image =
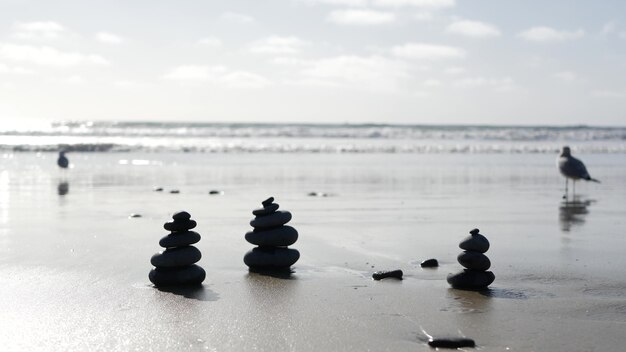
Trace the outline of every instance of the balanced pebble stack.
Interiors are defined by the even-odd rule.
[[[298,240],[298,233],[296,229],[290,226],[285,226],[292,218],[290,211],[279,211],[279,204],[273,202],[275,198],[271,197],[262,202],[262,208],[255,209],[251,212],[256,217],[249,222],[254,230],[246,233],[245,236],[246,241],[257,246],[245,254],[244,259],[244,263],[252,269],[287,269],[299,259],[300,255],[297,249],[287,248]]]
[[[470,236],[466,237],[458,246],[464,250],[457,258],[458,262],[466,269],[455,274],[449,274],[447,278],[448,283],[454,288],[472,290],[478,290],[487,288],[495,280],[495,276],[491,271],[487,271],[491,265],[489,258],[485,254],[490,246],[489,242],[486,237],[480,234],[478,229],[474,229],[470,231]]]
[[[190,230],[196,227],[196,221],[191,219],[191,215],[185,211],[175,213],[172,217],[173,221],[164,223],[164,228],[172,233],[165,236],[159,241],[159,245],[167,249],[152,256],[151,263],[155,267],[150,271],[149,276],[150,281],[156,286],[171,286],[199,284],[203,282],[206,276],[205,270],[196,264],[201,258],[201,253],[197,248],[191,245],[200,241],[201,237],[198,233]]]

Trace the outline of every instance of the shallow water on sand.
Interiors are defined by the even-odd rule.
[[[55,166],[56,154],[16,153],[0,157],[0,309],[8,313],[1,319],[0,342],[23,349],[41,346],[51,350],[80,349],[120,350],[182,348],[196,350],[333,350],[427,350],[421,331],[458,336],[460,330],[485,350],[617,350],[626,342],[622,332],[626,321],[626,236],[626,159],[620,154],[586,155],[579,156],[601,184],[576,183],[577,196],[562,200],[564,181],[555,168],[555,156],[522,154],[459,155],[355,154],[161,154],[154,153],[68,154],[73,168],[62,172]],[[161,227],[173,211],[185,209],[196,219],[207,277],[203,290],[169,292],[152,289],[147,278],[150,256],[159,250],[158,239],[167,233]],[[295,247],[303,254],[289,280],[249,273],[241,258],[252,246],[243,240],[253,210],[269,195],[294,216],[290,224],[301,233]],[[449,289],[444,276],[459,269],[457,243],[475,226],[491,240],[489,253],[496,280],[488,292],[467,292]],[[370,279],[373,270],[403,269],[406,280],[374,282]],[[437,257],[441,266],[437,269],[421,270],[419,261]],[[153,192],[155,185],[165,188],[163,192]],[[128,218],[134,212],[142,217]],[[212,196],[210,190],[223,192]]]

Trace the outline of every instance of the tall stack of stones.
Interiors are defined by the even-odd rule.
[[[491,265],[489,258],[485,254],[490,246],[489,242],[486,237],[480,234],[478,229],[474,229],[470,231],[470,235],[460,242],[459,247],[465,251],[458,255],[457,260],[465,269],[455,274],[449,274],[447,278],[448,283],[454,288],[472,290],[478,290],[487,288],[495,280],[495,276],[491,271],[487,271]]]
[[[257,246],[245,254],[243,262],[253,270],[258,269],[287,269],[299,259],[300,255],[298,250],[287,247],[295,243],[298,238],[298,233],[296,229],[290,226],[285,226],[292,218],[290,211],[279,211],[279,204],[273,202],[275,198],[271,197],[262,202],[262,208],[255,209],[251,212],[256,217],[249,222],[255,230],[245,233],[245,239],[250,243]]]
[[[204,281],[206,274],[204,270],[199,266],[195,264],[201,259],[201,253],[197,248],[191,245],[200,241],[201,237],[198,233],[190,230],[196,227],[196,221],[191,219],[191,215],[185,211],[176,212],[172,217],[173,221],[164,223],[164,228],[172,233],[165,236],[159,241],[159,245],[165,249],[165,250],[152,256],[151,263],[155,267],[150,271],[149,276],[150,281],[156,286],[170,286],[199,284]]]

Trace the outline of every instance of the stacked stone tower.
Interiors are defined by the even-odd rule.
[[[164,223],[164,228],[172,233],[165,236],[159,241],[159,245],[167,249],[152,256],[151,263],[155,267],[150,271],[149,276],[150,281],[156,286],[167,286],[201,284],[204,280],[207,273],[199,266],[195,264],[201,259],[201,252],[195,247],[191,245],[200,241],[201,237],[197,232],[189,231],[197,226],[196,221],[191,219],[191,215],[185,211],[175,213],[172,217],[173,221]]]
[[[255,230],[245,233],[245,238],[248,242],[257,246],[245,254],[244,259],[244,263],[252,269],[287,269],[299,259],[300,255],[297,249],[287,248],[298,240],[298,233],[296,229],[290,226],[285,226],[292,218],[290,211],[278,211],[279,204],[273,202],[275,198],[271,197],[262,202],[263,207],[252,211],[255,218],[250,221],[250,224]]]
[[[449,274],[447,278],[448,283],[454,288],[473,290],[478,290],[486,288],[495,280],[495,276],[491,271],[487,271],[491,265],[489,258],[485,254],[490,246],[489,242],[486,237],[480,234],[478,229],[474,229],[470,231],[470,236],[466,237],[458,246],[465,251],[458,255],[457,260],[465,269],[455,274]]]

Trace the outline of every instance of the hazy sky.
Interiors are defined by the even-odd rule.
[[[137,120],[298,122],[451,123],[626,125],[626,1],[542,0],[238,0],[220,1],[198,0],[0,0],[0,119],[5,122],[32,118],[62,120]]]

